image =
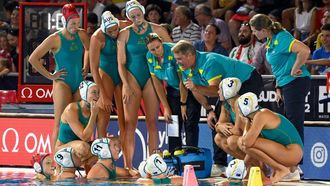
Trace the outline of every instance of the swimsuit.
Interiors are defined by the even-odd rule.
[[[79,36],[78,33],[76,33],[73,40],[69,40],[65,38],[61,31],[59,34],[61,41],[61,46],[58,52],[54,53],[54,57],[56,62],[56,65],[55,70],[58,71],[62,69],[63,69],[67,72],[67,76],[62,76],[64,79],[64,83],[68,85],[71,89],[72,93],[74,93],[78,90],[80,83],[83,79],[82,73],[83,53],[84,52],[83,48],[84,48]]]
[[[134,76],[142,90],[150,77],[149,69],[147,64],[146,55],[148,51],[144,40],[147,35],[152,32],[151,26],[152,25],[148,24],[148,27],[144,34],[138,34],[134,32],[133,27],[129,28],[129,38],[126,45],[126,51],[127,61],[126,66],[129,72]]]
[[[105,38],[105,45],[103,49],[101,49],[100,56],[100,61],[99,68],[103,70],[112,80],[115,86],[117,86],[121,81],[118,70],[117,53],[117,46],[116,39],[111,38],[111,37],[106,34],[104,34]]]
[[[59,138],[58,136],[59,141],[63,143],[64,144],[68,143],[75,140],[80,140],[80,139],[72,130],[69,124],[62,121],[60,121]],[[77,102],[79,118],[79,120],[82,124],[84,128],[86,127],[89,121],[90,117],[87,117],[87,118],[83,116],[80,104]]]

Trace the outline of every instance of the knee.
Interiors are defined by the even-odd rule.
[[[214,140],[218,147],[222,148],[223,150],[223,144],[222,140],[223,142],[221,134],[217,133],[214,138]]]
[[[237,138],[236,138],[232,136],[231,136],[227,139],[227,143],[230,149],[236,149],[238,146]]]

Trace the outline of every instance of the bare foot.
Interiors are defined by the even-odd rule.
[[[129,174],[133,177],[139,177],[139,173],[138,170],[137,170],[134,168],[129,168],[128,170]]]
[[[290,171],[287,167],[282,166],[284,167],[283,168],[275,170],[274,169],[274,174],[271,178],[272,184],[274,184],[278,182],[284,177],[291,172]]]

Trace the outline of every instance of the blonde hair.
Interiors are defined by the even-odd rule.
[[[251,24],[249,25],[255,27],[255,29],[259,31],[263,29],[265,29],[269,30],[274,34],[276,34],[284,30],[284,29],[281,24],[282,23],[277,22],[273,22],[267,15],[261,14],[256,14],[256,15],[252,17],[249,23]]]

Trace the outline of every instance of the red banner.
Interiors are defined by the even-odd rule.
[[[52,85],[19,85],[18,88],[19,92],[18,93],[18,100],[21,102],[50,102],[54,101],[52,99],[53,90],[52,92]]]
[[[45,119],[23,118],[0,118],[0,133],[1,137],[0,146],[0,166],[6,165],[7,166],[31,166],[30,161],[33,154],[38,152],[42,152],[51,153],[51,134],[53,129],[54,123],[54,119]]]

